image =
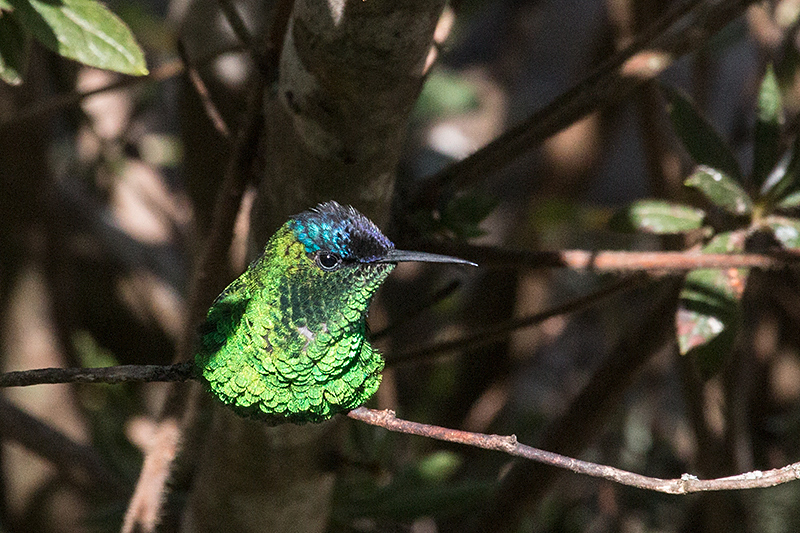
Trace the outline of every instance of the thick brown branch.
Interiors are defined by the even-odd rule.
[[[195,262],[195,270],[190,282],[188,318],[175,360],[179,364],[191,357],[191,351],[196,333],[195,326],[202,318],[208,306],[226,283],[228,251],[233,237],[233,228],[258,150],[264,128],[263,115],[260,111],[264,90],[276,77],[288,19],[294,4],[293,0],[280,0],[264,46],[265,53],[258,57],[261,71],[252,84],[247,108],[233,148],[233,154],[229,162],[215,202],[212,227]],[[166,485],[174,458],[180,445],[181,433],[176,422],[182,417],[191,419],[191,410],[186,415],[187,395],[177,387],[172,386],[161,411],[153,445],[146,450],[145,460],[125,517],[122,532],[129,533],[135,530],[155,531],[165,498]]]
[[[770,487],[798,479],[800,475],[800,463],[796,463],[777,469],[765,471],[754,471],[724,478],[702,480],[690,474],[684,474],[678,479],[664,479],[649,477],[612,467],[572,458],[535,448],[519,443],[514,435],[506,436],[475,433],[408,421],[396,418],[395,413],[389,410],[376,410],[360,407],[349,412],[347,416],[353,419],[384,428],[390,431],[409,434],[491,450],[500,451],[507,454],[568,470],[576,473],[604,479],[637,488],[678,495],[699,492],[748,489]]]

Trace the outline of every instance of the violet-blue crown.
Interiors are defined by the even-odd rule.
[[[314,253],[321,250],[335,253],[345,260],[367,263],[384,257],[388,251],[394,248],[394,244],[384,236],[373,222],[350,206],[344,207],[334,201],[329,201],[293,217],[290,226],[299,242],[303,244],[307,253]]]

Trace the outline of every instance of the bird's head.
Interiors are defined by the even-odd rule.
[[[464,260],[442,255],[397,250],[394,245],[377,227],[372,221],[352,207],[345,207],[334,201],[330,201],[295,216],[287,224],[297,241],[303,246],[307,261],[305,270],[310,270],[309,281],[328,291],[357,295],[357,300],[367,305],[369,298],[388,275],[397,263],[414,261],[465,264],[475,266],[475,264]],[[308,268],[313,263],[313,269]]]

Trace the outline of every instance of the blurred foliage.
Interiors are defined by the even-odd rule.
[[[430,120],[445,115],[454,115],[467,112],[479,108],[479,98],[475,87],[460,76],[442,69],[434,69],[429,75],[416,103],[414,114],[418,119]]]
[[[498,206],[498,201],[485,194],[470,191],[462,194],[455,195],[443,201],[444,206],[439,212],[421,211],[414,214],[411,221],[422,235],[430,236],[437,235],[456,240],[465,240],[483,235],[485,231],[481,229],[480,225],[492,212]]]

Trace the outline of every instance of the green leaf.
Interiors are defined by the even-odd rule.
[[[800,249],[800,220],[793,218],[772,215],[763,220],[772,231],[776,239],[781,243],[784,248],[791,249]]]
[[[717,131],[695,106],[693,102],[682,91],[666,86],[662,86],[668,100],[668,112],[674,129],[687,151],[698,164],[704,165],[717,169],[741,183],[742,174],[738,163],[733,153]]]
[[[758,97],[757,112],[757,119],[755,127],[755,142],[753,176],[756,186],[760,186],[764,181],[777,163],[780,156],[780,139],[781,127],[784,119],[782,101],[778,83],[773,67],[769,65],[761,84]]]
[[[752,209],[752,202],[749,196],[739,184],[724,173],[716,169],[703,165],[699,165],[691,176],[683,183],[687,186],[697,188],[715,205],[735,215],[745,215],[750,213]]]
[[[791,209],[800,206],[800,191],[797,191],[788,195],[780,201],[777,205],[778,208],[783,209]]]
[[[611,227],[618,230],[627,231],[641,231],[659,234],[676,234],[691,231],[702,227],[705,216],[704,211],[687,206],[656,200],[639,200],[617,212],[611,219]]]
[[[676,315],[676,330],[679,349],[682,355],[690,354],[696,358],[699,367],[704,376],[709,377],[717,372],[721,368],[725,357],[730,351],[741,321],[741,299],[750,269],[698,269],[690,272],[686,277],[679,299],[678,309]],[[718,234],[703,248],[702,253],[731,253],[744,251],[745,231]]]
[[[5,11],[5,12],[12,11],[13,7],[9,4],[7,0],[0,0],[0,12]]]
[[[22,76],[27,60],[26,35],[15,18],[8,13],[0,16],[0,80],[12,85],[18,85],[22,83]]]
[[[146,75],[147,71],[144,55],[127,26],[109,10],[99,3],[92,0],[8,0],[14,8],[14,14],[23,26],[27,30],[46,47],[63,56],[91,66],[133,75]]]

